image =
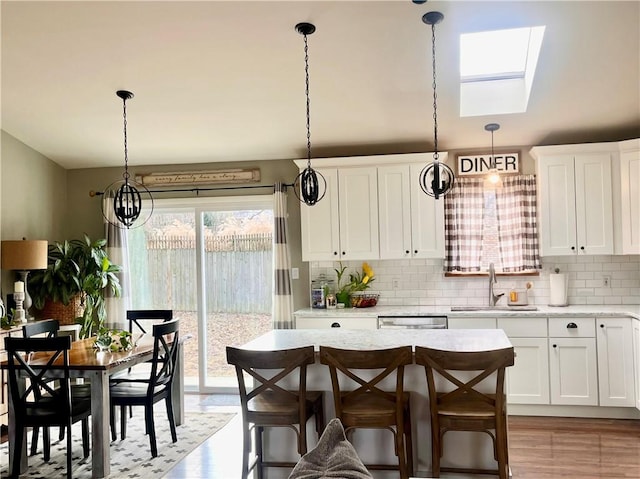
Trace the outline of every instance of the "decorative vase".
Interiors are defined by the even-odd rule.
[[[349,308],[351,307],[350,298],[350,293],[348,292],[338,292],[337,294],[336,292],[336,297],[337,303],[341,303],[345,305],[345,308]]]

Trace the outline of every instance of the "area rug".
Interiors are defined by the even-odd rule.
[[[204,441],[228,423],[235,413],[223,413],[185,412],[185,422],[177,428],[178,442],[172,444],[170,431],[164,408],[160,408],[155,418],[158,455],[155,459],[151,457],[149,441],[144,429],[144,416],[141,408],[136,408],[133,417],[127,420],[127,436],[125,440],[120,439],[118,426],[118,439],[111,443],[111,470],[110,479],[143,479],[163,476],[178,462],[185,457]],[[52,429],[51,457],[49,462],[44,462],[42,450],[42,440],[40,435],[37,455],[28,457],[29,468],[20,478],[50,479],[66,477],[66,439],[58,442],[58,427]],[[82,459],[82,444],[80,422],[73,425],[73,455],[72,462],[74,479],[91,479],[91,455],[86,459]],[[0,477],[8,477],[8,441],[0,445],[0,455],[3,459],[0,468]],[[27,443],[29,451],[31,435],[29,431]]]

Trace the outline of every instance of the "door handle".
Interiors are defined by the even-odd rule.
[[[571,322],[567,324],[567,329],[577,329],[578,326],[573,322]]]
[[[331,324],[331,328],[337,328],[341,327],[340,323],[336,322],[335,322]]]

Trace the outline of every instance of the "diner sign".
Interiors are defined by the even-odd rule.
[[[154,173],[137,176],[136,179],[140,184],[147,186],[174,185],[209,184],[234,183],[256,182],[260,181],[260,169],[226,169],[203,171]]]
[[[457,176],[478,176],[487,174],[491,168],[491,153],[486,154],[464,154],[457,155]],[[515,174],[520,172],[519,156],[519,152],[511,153],[496,153],[494,155],[496,168],[499,172],[509,174]]]

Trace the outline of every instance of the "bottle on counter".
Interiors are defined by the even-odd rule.
[[[316,279],[311,282],[311,307],[318,309],[327,309],[327,296],[331,293],[333,293],[333,281],[329,279],[324,274],[320,274]]]

